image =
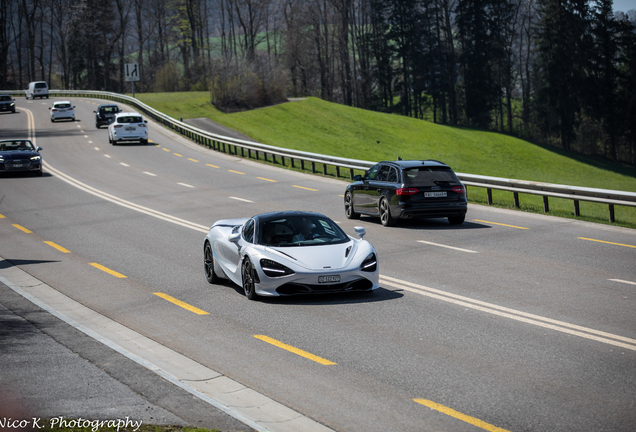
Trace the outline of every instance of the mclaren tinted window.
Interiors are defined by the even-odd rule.
[[[246,241],[250,243],[254,243],[254,228],[255,224],[254,219],[250,219],[245,225],[242,233],[243,237]]]

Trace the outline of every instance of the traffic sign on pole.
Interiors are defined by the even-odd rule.
[[[125,81],[139,81],[140,79],[140,75],[139,70],[138,63],[129,63],[125,64]]]

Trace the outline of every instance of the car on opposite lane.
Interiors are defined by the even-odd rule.
[[[93,111],[95,114],[95,124],[98,129],[105,125],[107,126],[113,122],[116,114],[120,112],[118,105],[112,104],[104,104],[98,106],[97,110]]]
[[[37,176],[42,176],[42,158],[39,152],[43,148],[35,146],[29,139],[9,139],[5,140],[0,140],[0,173],[19,172],[32,172]]]
[[[227,278],[243,289],[247,298],[253,300],[260,296],[268,297],[304,294],[371,291],[379,288],[379,268],[376,251],[370,243],[362,239],[366,232],[363,227],[354,227],[359,238],[350,237],[331,219],[319,213],[295,211],[283,211],[262,214],[247,218],[220,220],[213,224],[204,240],[204,268],[207,281],[212,284]]]
[[[0,111],[9,111],[13,113],[17,112],[16,111],[15,100],[9,95],[4,94],[0,94]]]
[[[50,112],[50,116],[51,122],[64,119],[70,119],[71,121],[75,121],[75,113],[74,108],[76,107],[72,105],[70,101],[58,101],[54,102],[52,107],[49,107]]]
[[[357,219],[362,215],[379,216],[382,224],[387,227],[393,225],[400,219],[445,217],[452,224],[460,224],[464,222],[467,211],[467,203],[466,188],[447,164],[434,160],[398,160],[396,161],[382,161],[372,167],[362,176],[358,175],[354,177],[355,181],[346,187],[344,202],[345,216],[350,219]]]
[[[137,112],[122,112],[115,115],[114,120],[108,127],[109,138],[109,142],[113,145],[126,141],[137,141],[143,144],[148,144],[148,133],[147,120],[144,120],[141,114]]]

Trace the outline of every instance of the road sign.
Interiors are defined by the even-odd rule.
[[[129,64],[125,64],[125,81],[139,81],[140,79],[140,75],[139,70],[138,63],[131,63]]]

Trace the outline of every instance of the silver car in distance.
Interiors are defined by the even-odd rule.
[[[295,211],[284,211],[257,215],[250,218],[220,220],[213,224],[204,240],[204,267],[207,281],[212,284],[226,278],[244,289],[247,298],[253,300],[260,296],[267,297],[317,293],[332,293],[376,290],[379,286],[379,268],[376,251],[371,244],[362,238],[367,233],[363,227],[354,227],[359,239],[348,236],[334,221],[319,213]]]

